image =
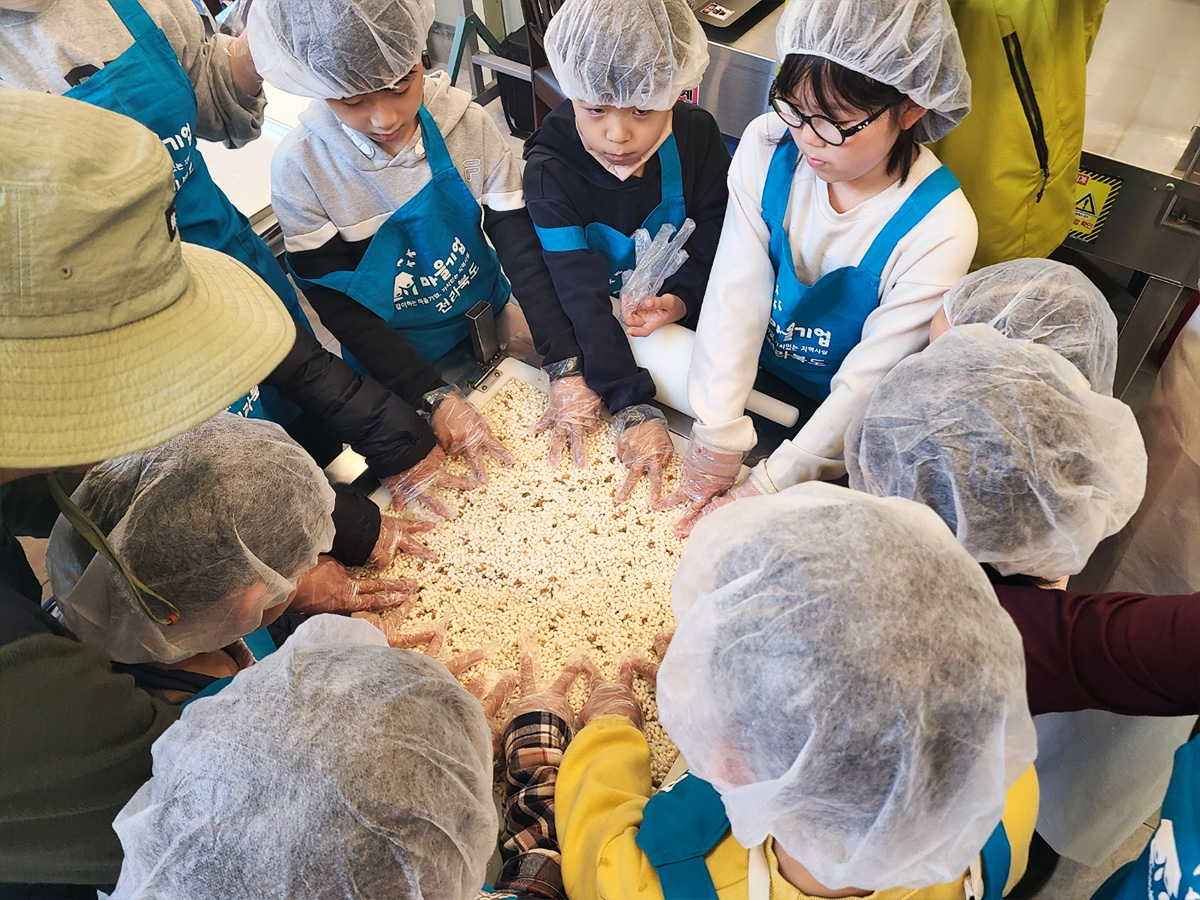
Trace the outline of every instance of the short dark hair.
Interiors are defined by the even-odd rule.
[[[800,54],[788,54],[780,67],[775,83],[776,93],[783,98],[793,97],[797,89],[803,86],[808,88],[822,113],[836,120],[838,109],[846,105],[867,112],[891,105],[888,115],[893,123],[899,119],[899,105],[907,96],[893,86],[885,84],[825,58]],[[906,181],[916,154],[917,143],[912,128],[901,130],[888,158],[886,171],[889,175],[899,173],[901,185]]]

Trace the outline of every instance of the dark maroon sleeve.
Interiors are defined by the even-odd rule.
[[[1200,593],[1188,595],[1094,594],[998,585],[995,592],[1019,629],[1025,648],[1029,705],[1032,714],[1092,709],[1131,715],[1174,716],[1200,714]]]

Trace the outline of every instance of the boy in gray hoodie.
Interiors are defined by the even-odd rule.
[[[448,391],[432,364],[467,335],[465,311],[482,299],[498,312],[514,289],[528,315],[537,348],[547,364],[579,355],[570,322],[561,310],[524,202],[521,167],[489,116],[442,73],[425,74],[420,57],[434,13],[431,0],[351,0],[261,0],[250,8],[251,50],[264,78],[284,90],[315,98],[277,152],[272,165],[272,202],[283,231],[289,266],[318,314],[343,345],[345,355],[401,396],[433,405]],[[392,351],[395,330],[406,336],[414,352],[398,356]]]

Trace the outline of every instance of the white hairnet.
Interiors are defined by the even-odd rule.
[[[812,483],[728,505],[700,521],[688,542],[672,586],[672,604],[679,626],[658,675],[657,697],[662,724],[693,770],[719,790],[737,841],[750,848],[770,835],[828,888],[920,887],[960,879],[1003,815],[1007,789],[1035,760],[1036,739],[1027,704],[1022,641],[983,574],[934,514],[913,502],[872,497],[828,484]]]
[[[938,512],[977,562],[990,564],[1004,575],[1020,573],[1051,579],[1080,572],[1100,540],[1122,528],[1138,507],[1144,491],[1147,459],[1141,435],[1131,409],[1119,401],[1091,391],[1084,376],[1061,356],[1044,345],[1006,338],[986,324],[953,327],[925,350],[902,361],[887,374],[853,420],[847,434],[846,459],[851,487],[880,496],[912,498]]]
[[[681,92],[698,84],[709,62],[706,36],[686,0],[567,0],[551,20],[545,35],[545,50],[553,72],[565,96],[593,105],[660,110],[671,109]]]
[[[1078,268],[1048,259],[1024,258],[990,266],[964,276],[949,289],[944,300],[945,313],[951,326],[978,323],[989,324],[1008,337],[1030,340],[1050,347],[1076,366],[1090,383],[1093,391],[1112,397],[1116,362],[1118,333],[1116,317],[1101,291]]]
[[[426,898],[457,900],[476,897],[496,838],[490,735],[481,707],[438,662],[414,652],[391,649],[382,633],[365,621],[324,614],[305,622],[278,652],[242,672],[218,694],[193,702],[153,746],[153,774],[113,822],[125,855],[114,897],[161,900],[298,898],[303,897]]]
[[[334,492],[315,463],[277,424],[222,414],[156,447],[93,466],[73,496],[136,577],[179,609],[179,621],[163,626],[148,617],[120,572],[93,548],[63,516],[53,528],[47,552],[47,570],[66,623],[83,642],[97,646],[118,662],[173,662],[224,647],[260,627],[263,611],[285,602],[298,580],[332,544]]]
[[[970,111],[971,84],[957,31],[946,0],[789,0],[776,31],[778,59],[794,54],[822,57],[896,89],[928,111],[914,127],[914,135],[919,142],[934,142],[950,132]]]
[[[250,7],[247,29],[251,51],[257,70],[268,83],[285,92],[318,99],[340,99],[393,88],[418,63],[434,18],[434,0],[256,0]]]

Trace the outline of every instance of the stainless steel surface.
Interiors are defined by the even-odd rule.
[[[740,136],[748,123],[767,110],[767,94],[775,73],[775,31],[783,8],[781,4],[769,11],[764,17],[735,38],[727,38],[715,29],[708,29],[710,63],[702,81],[699,104],[714,115],[723,133],[735,137]]]
[[[1118,338],[1118,356],[1114,384],[1114,396],[1121,397],[1125,392],[1179,297],[1187,289],[1163,280],[1153,278],[1148,281]]]
[[[478,364],[486,366],[499,355],[501,349],[497,333],[495,318],[489,302],[482,299],[470,309],[466,314],[472,351]]]

